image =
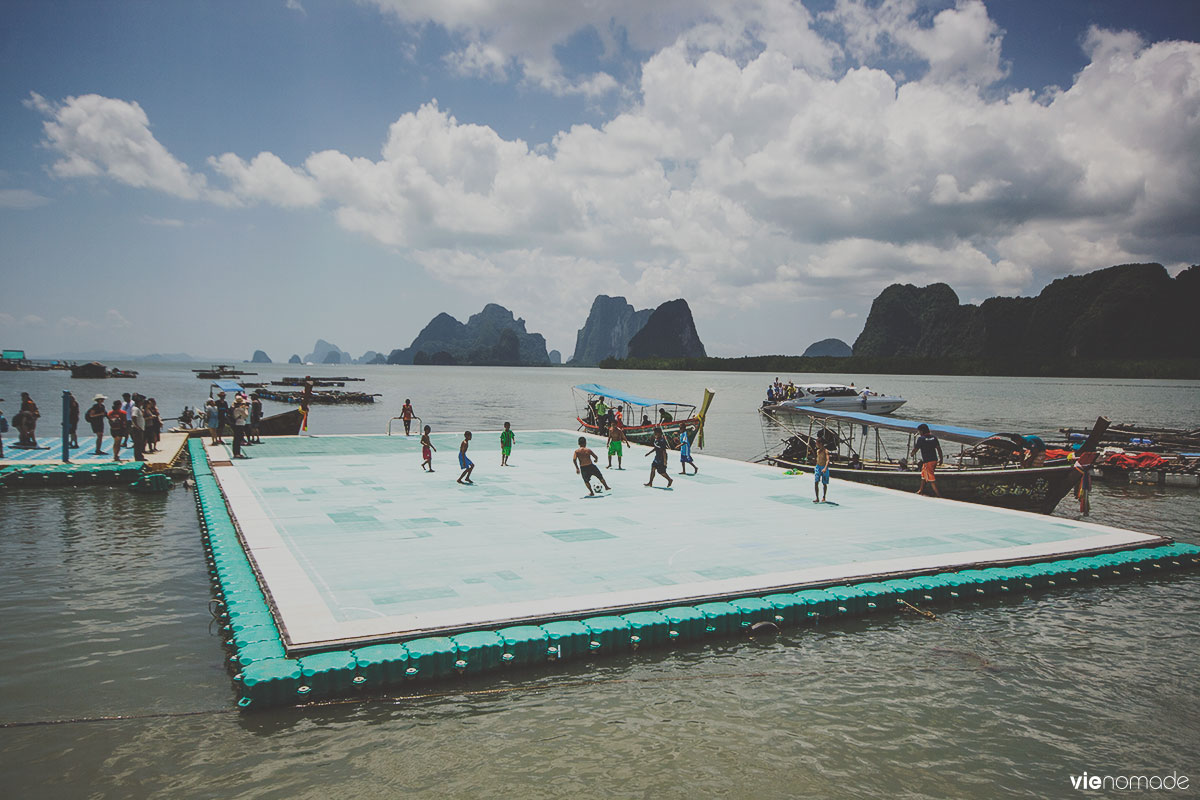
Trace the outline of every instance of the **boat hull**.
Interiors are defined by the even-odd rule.
[[[945,498],[1006,508],[1050,514],[1078,482],[1080,473],[1068,464],[1034,468],[984,469],[944,469],[937,472],[936,487],[941,496]],[[831,480],[844,480],[901,491],[914,492],[921,486],[920,471],[857,469],[833,466],[830,471]],[[796,465],[769,458],[777,466],[794,468],[811,476],[813,470],[812,465]]]
[[[888,414],[894,412],[906,403],[906,399],[890,396],[868,397],[865,407],[861,398],[849,397],[833,397],[796,399],[773,404],[764,403],[762,410],[771,413],[804,413],[809,408],[817,408],[825,410],[856,411],[874,414]]]
[[[299,435],[303,419],[303,412],[298,409],[294,409],[282,413],[264,417],[259,424],[259,435],[267,436]],[[205,436],[209,434],[209,429],[203,426],[195,428],[172,428],[171,432],[188,434],[189,438]]]
[[[625,437],[628,442],[639,444],[650,445],[654,438],[655,428],[661,428],[666,436],[670,445],[673,449],[678,447],[679,435],[682,428],[686,427],[699,428],[700,420],[695,418],[645,426],[624,426]],[[607,432],[603,432],[595,425],[586,423],[578,419],[580,430],[592,435],[607,436]]]

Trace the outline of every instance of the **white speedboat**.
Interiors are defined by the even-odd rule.
[[[842,411],[858,411],[873,414],[890,414],[906,403],[905,398],[873,392],[867,387],[859,387],[831,384],[796,385],[794,397],[781,401],[768,399],[763,402],[762,408],[764,412],[785,412],[804,413],[807,408],[814,408]]]

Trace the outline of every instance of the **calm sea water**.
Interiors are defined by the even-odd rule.
[[[1071,775],[1181,774],[1200,785],[1200,665],[1200,575],[1192,574],[938,610],[938,620],[897,615],[797,631],[762,640],[732,640],[518,673],[506,678],[428,686],[429,695],[239,715],[207,604],[210,597],[193,497],[182,487],[161,498],[99,488],[6,491],[0,499],[0,723],[63,722],[0,728],[0,782],[6,797],[217,797],[568,796],[639,797],[1048,797],[1073,795]],[[594,381],[648,395],[697,403],[705,386],[717,392],[706,434],[708,453],[750,459],[765,447],[755,409],[771,375],[540,369],[347,367],[309,368],[311,373],[367,376],[361,387],[384,395],[376,406],[316,409],[312,433],[381,432],[408,396],[423,420],[439,430],[572,427],[572,384]],[[905,416],[999,430],[1049,433],[1064,425],[1085,426],[1102,412],[1115,420],[1194,427],[1200,419],[1200,382],[832,375],[786,377],[854,382],[908,397]],[[207,384],[190,376],[193,365],[128,365],[143,371],[138,381],[72,381],[62,373],[0,373],[0,405],[11,416],[20,390],[30,391],[46,411],[70,387],[85,404],[97,390],[111,397],[136,386],[170,414],[207,396]],[[1200,491],[1097,484],[1093,520],[1200,543]],[[295,366],[257,367],[267,378],[298,374]]]

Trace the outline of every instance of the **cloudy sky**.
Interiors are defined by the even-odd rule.
[[[0,10],[0,344],[37,353],[97,349],[247,358],[258,347],[278,361],[324,337],[355,354],[404,346],[440,310],[464,320],[490,300],[509,307],[567,357],[595,294],[624,295],[639,308],[685,296],[710,354],[797,353],[818,338],[856,338],[874,296],[890,282],[948,282],[964,301],[1038,291],[1052,278],[1132,261],[1159,261],[1173,271],[1200,260],[1200,22],[1193,0],[991,0],[657,0],[487,2],[483,0],[219,0],[168,3],[11,0]]]

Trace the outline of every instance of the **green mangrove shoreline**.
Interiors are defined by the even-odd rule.
[[[598,365],[602,369],[803,373],[994,376],[999,377],[1042,377],[1200,380],[1200,358],[1173,358],[1142,360],[1114,359],[1050,359],[1034,363],[1026,360],[857,356],[843,357],[811,357],[776,355],[736,357],[605,359]]]

